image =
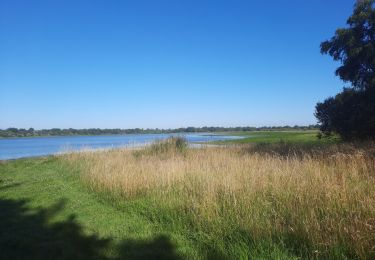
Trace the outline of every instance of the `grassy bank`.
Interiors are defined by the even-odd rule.
[[[304,146],[283,143],[190,149],[173,141],[168,144],[162,143],[143,150],[120,150],[78,153],[41,159],[19,160],[2,163],[0,167],[0,226],[0,256],[35,255],[42,254],[55,256],[62,252],[68,256],[76,258],[89,255],[104,259],[145,259],[155,256],[161,259],[213,259],[276,258],[280,259],[301,258],[374,258],[375,179],[375,160],[372,146],[334,145],[308,149]]]
[[[147,215],[147,199],[124,201],[119,204],[114,204],[105,197],[93,192],[81,182],[79,169],[68,164],[64,158],[48,157],[46,158],[23,159],[0,163],[0,259],[166,259],[179,259],[179,252],[189,257],[195,257],[193,249],[174,233],[162,230],[156,222],[151,221]]]
[[[330,138],[318,138],[319,131],[311,130],[307,130],[305,131],[260,131],[238,132],[234,132],[224,133],[227,135],[241,136],[242,138],[240,139],[217,142],[219,144],[225,144],[234,143],[238,144],[251,143],[278,143],[283,142],[290,143],[318,145],[321,144],[332,144],[337,143],[340,141],[338,137],[334,136]]]

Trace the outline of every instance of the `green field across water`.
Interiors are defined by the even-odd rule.
[[[313,131],[261,131],[239,132],[234,132],[224,133],[227,135],[232,135],[244,137],[241,139],[224,141],[220,142],[215,142],[220,144],[231,143],[266,143],[273,143],[284,142],[291,143],[314,144],[318,145],[319,144],[339,143],[339,138],[334,136],[329,138],[318,138],[319,131],[311,130]]]

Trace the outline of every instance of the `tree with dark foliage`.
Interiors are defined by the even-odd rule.
[[[358,0],[354,7],[354,11],[351,17],[347,20],[348,28],[339,28],[330,40],[326,41],[321,44],[321,50],[322,54],[329,54],[336,61],[340,61],[341,65],[336,71],[336,75],[340,77],[344,82],[352,84],[350,88],[346,88],[334,97],[330,97],[323,102],[316,105],[316,110],[315,115],[321,125],[320,129],[326,135],[333,133],[339,134],[344,140],[361,139],[371,139],[375,138],[375,0]]]

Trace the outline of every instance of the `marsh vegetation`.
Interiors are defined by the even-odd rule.
[[[161,259],[218,259],[273,258],[284,259],[297,258],[370,259],[375,256],[374,246],[375,242],[375,152],[373,143],[346,144],[338,143],[305,142],[297,138],[295,142],[261,142],[189,148],[183,138],[173,138],[142,148],[77,152],[63,155],[3,162],[0,165],[0,219],[3,226],[0,236],[2,257],[62,257],[83,258],[87,255],[94,255],[99,259],[154,259],[156,255]],[[18,250],[16,245],[22,243],[27,250]],[[71,236],[79,244],[71,244],[67,236]],[[39,249],[34,251],[36,241]]]
[[[81,179],[92,191],[102,195],[113,201],[130,201],[145,200],[152,206],[143,214],[148,214],[153,221],[169,226],[196,241],[203,252],[208,248],[214,248],[220,255],[236,259],[253,255],[260,250],[266,250],[270,255],[277,254],[308,258],[374,258],[375,198],[375,167],[374,150],[372,145],[360,146],[345,144],[314,146],[282,143],[217,147],[208,147],[200,149],[189,149],[182,145],[183,139],[171,139],[140,150],[118,150],[103,152],[74,153],[62,158],[81,170]]]

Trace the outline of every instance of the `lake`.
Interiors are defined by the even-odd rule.
[[[162,140],[174,136],[184,136],[189,143],[195,143],[226,140],[231,139],[237,139],[242,137],[198,133],[200,134],[150,134],[116,135],[86,136],[60,136],[38,137],[12,138],[0,138],[0,160],[4,160],[38,156],[44,156],[66,151],[76,151],[84,149],[116,148],[121,147],[132,147],[144,145],[158,140]]]

